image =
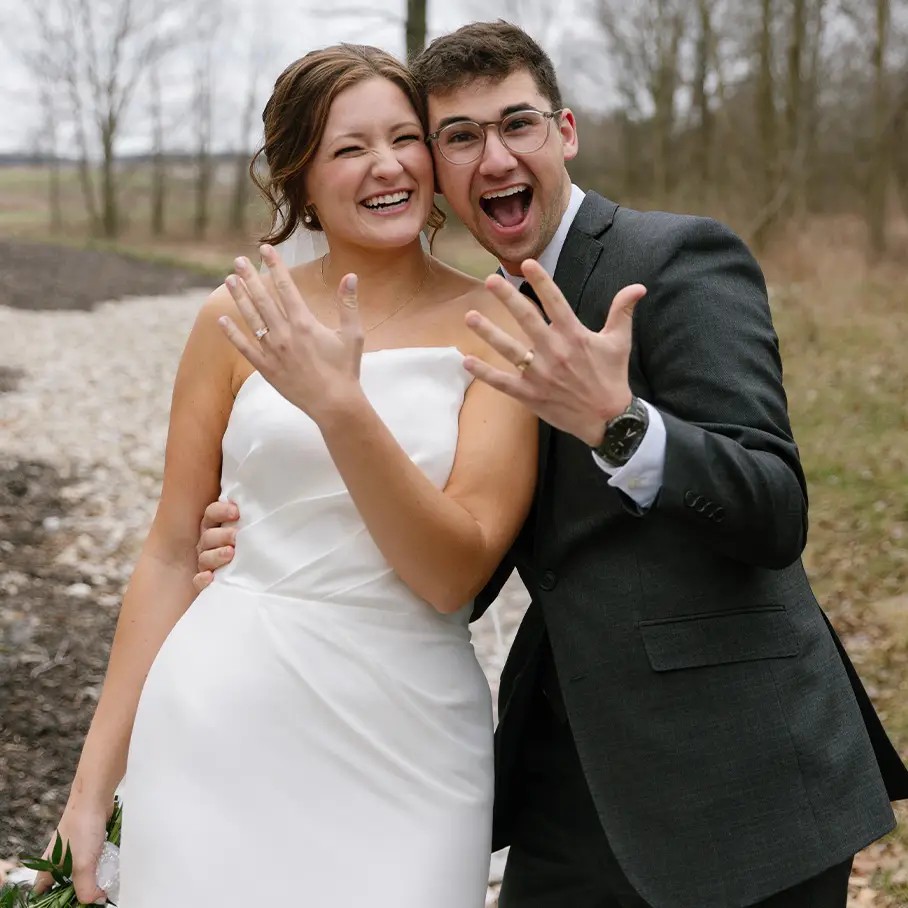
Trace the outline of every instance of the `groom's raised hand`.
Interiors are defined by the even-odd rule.
[[[522,402],[541,419],[558,429],[570,433],[593,447],[602,441],[606,423],[626,409],[632,398],[628,375],[634,308],[647,291],[641,284],[626,286],[614,297],[604,327],[598,332],[591,331],[581,323],[553,280],[535,260],[527,260],[522,265],[523,275],[534,289],[549,320],[549,325],[534,303],[498,274],[486,279],[486,286],[511,312],[533,346],[529,348],[476,311],[467,312],[466,324],[480,337],[515,366],[515,371],[502,371],[474,356],[465,356],[464,367],[477,378]]]

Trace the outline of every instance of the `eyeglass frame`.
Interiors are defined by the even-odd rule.
[[[510,153],[521,155],[533,154],[544,146],[548,139],[552,122],[555,117],[563,113],[566,108],[562,108],[552,111],[542,111],[528,107],[513,111],[496,121],[480,122],[468,119],[457,120],[426,136],[424,141],[428,146],[434,141],[439,152],[446,161],[457,166],[463,166],[474,163],[481,158],[485,151],[487,143],[487,128],[495,125],[500,142]],[[546,120],[546,134],[539,146],[531,151],[517,151],[511,148],[501,131],[501,125],[505,120],[526,113],[535,113],[540,115]],[[483,144],[475,158],[463,162],[451,161],[436,142],[443,131],[471,123],[479,128],[483,137]]]

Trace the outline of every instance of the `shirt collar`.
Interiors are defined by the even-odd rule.
[[[559,257],[571,226],[585,198],[585,192],[572,183],[569,202],[558,229],[550,242],[539,257],[538,262],[550,276],[554,275]],[[506,271],[503,266],[500,266],[503,274],[506,279],[519,289],[525,279],[521,276],[515,276]]]

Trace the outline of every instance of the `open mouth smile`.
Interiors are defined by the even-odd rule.
[[[396,213],[403,210],[407,207],[412,196],[412,192],[408,190],[400,190],[393,192],[376,195],[364,200],[360,204],[371,212],[381,214],[389,214]]]
[[[526,184],[518,184],[501,189],[488,191],[481,195],[479,203],[484,213],[497,227],[512,230],[521,227],[526,219],[533,197],[533,190]]]

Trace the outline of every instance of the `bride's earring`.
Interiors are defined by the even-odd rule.
[[[308,225],[312,223],[313,219],[312,215],[310,214],[308,209],[304,208],[305,213],[303,218],[304,222]]]

